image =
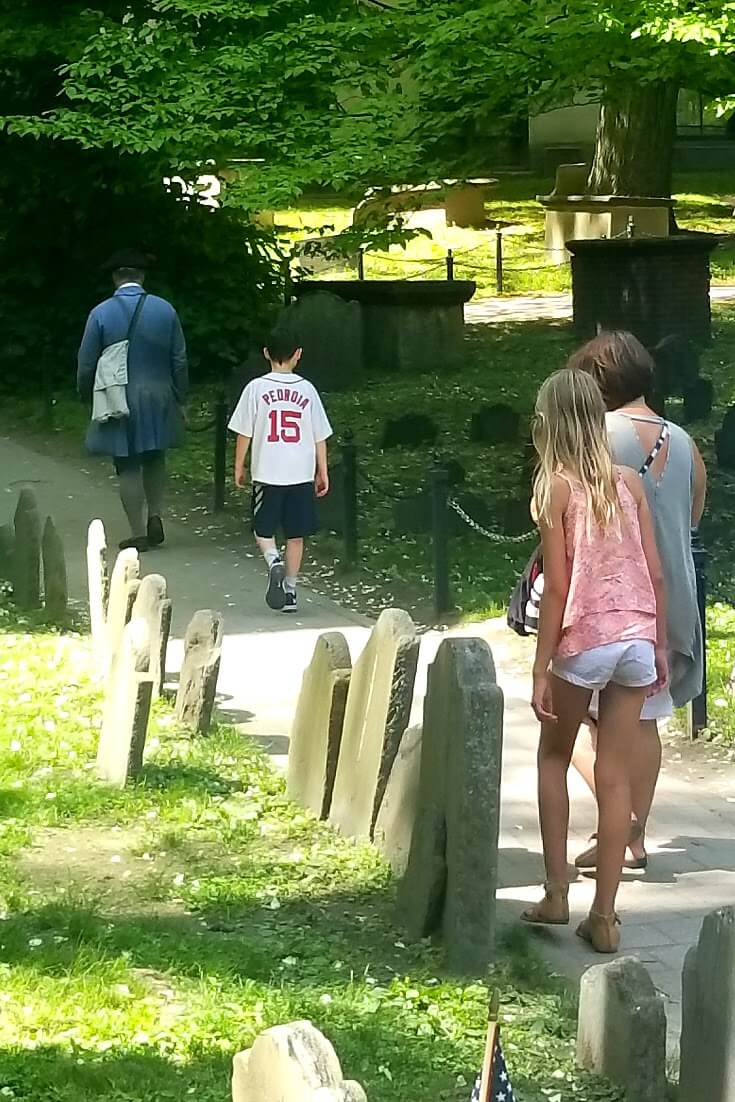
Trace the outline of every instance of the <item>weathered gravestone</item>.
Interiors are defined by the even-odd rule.
[[[167,588],[165,578],[157,573],[145,576],[140,582],[129,619],[143,619],[147,625],[150,651],[149,671],[152,679],[154,700],[159,696],[162,677],[161,671],[164,624],[164,609]]]
[[[471,418],[470,427],[470,440],[475,443],[494,445],[504,443],[513,443],[518,439],[520,423],[520,414],[511,407],[503,403],[482,406]]]
[[[106,534],[102,520],[96,519],[89,524],[87,543],[87,571],[90,625],[92,639],[96,655],[104,654],[106,647],[106,613],[105,609],[107,585]]]
[[[166,667],[168,644],[170,635],[172,619],[172,601],[167,598],[162,602],[161,615],[161,627],[160,652],[158,661],[159,665],[160,677],[158,685],[157,693],[159,696],[163,694],[166,676]],[[154,694],[156,691],[154,685]]]
[[[351,660],[347,642],[340,632],[322,634],[317,640],[311,662],[304,674],[290,737],[288,760],[287,791],[289,797],[321,818],[328,818],[341,743],[346,703],[351,671]]]
[[[276,328],[294,333],[303,349],[299,370],[320,389],[338,391],[356,388],[364,374],[363,323],[360,305],[324,291],[317,291],[303,296],[282,310],[276,322]]]
[[[723,469],[731,470],[735,469],[735,406],[730,406],[726,412],[720,429],[715,432],[715,448],[718,466]]]
[[[683,415],[682,420],[684,424],[709,419],[714,403],[714,387],[711,380],[701,377],[693,382],[684,392]]]
[[[299,1021],[286,1025],[273,1027],[258,1036],[250,1050],[236,1054],[233,1061],[232,1102],[367,1102],[365,1093],[359,1084],[344,1079],[339,1060],[330,1042],[308,1021]]]
[[[139,565],[138,552],[134,549],[125,549],[118,554],[112,573],[105,623],[105,668],[109,677],[121,642],[123,633],[130,616],[131,605],[139,580]]]
[[[342,740],[333,793],[330,820],[345,835],[364,838],[370,837],[398,748],[410,714],[419,650],[419,640],[414,623],[404,610],[390,609],[382,612],[363,651],[354,666],[348,693]]]
[[[10,525],[0,525],[0,581],[12,582],[13,578],[14,556],[14,543],[15,543],[13,530]]]
[[[400,878],[406,872],[418,807],[422,738],[422,727],[419,725],[405,730],[389,778],[375,824],[373,841],[378,849],[388,861],[395,875]]]
[[[455,971],[474,974],[482,973],[492,958],[494,948],[503,716],[503,694],[497,684],[491,649],[481,639],[459,638],[443,640],[429,669],[424,711],[418,807],[406,873],[399,889],[399,905],[412,938],[442,935],[449,965]]]
[[[145,621],[137,618],[124,628],[121,642],[106,689],[103,719],[97,758],[97,769],[103,780],[122,788],[128,779],[138,776],[141,770],[151,704],[153,683],[149,670],[150,662],[150,641]]]
[[[665,1102],[667,1090],[666,1075],[666,1018],[664,1006],[645,967],[637,959],[624,957],[588,969],[581,978],[577,1038],[577,1060],[582,1068],[605,1077],[625,1089],[628,1102]]]
[[[735,1102],[735,908],[728,906],[707,915],[703,922],[697,945],[690,949],[685,959],[682,977],[682,1026],[680,1060],[680,1098],[685,1099],[705,1099],[709,1102]]]
[[[201,610],[196,612],[187,629],[184,641],[184,653],[176,701],[176,719],[182,725],[199,734],[205,734],[210,727],[215,698],[220,665],[223,633],[223,619],[221,613],[208,610]]]
[[[44,603],[46,615],[56,622],[65,620],[68,606],[68,589],[66,565],[63,543],[51,517],[47,517],[44,527],[42,541]]]
[[[415,448],[434,445],[440,430],[432,418],[425,414],[419,413],[408,413],[394,419],[389,419],[384,426],[380,446],[383,451],[397,447]]]
[[[25,488],[20,493],[14,519],[13,593],[15,601],[21,609],[30,610],[40,607],[41,522],[35,497],[31,490]]]

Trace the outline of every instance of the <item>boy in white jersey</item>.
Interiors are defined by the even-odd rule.
[[[296,585],[303,555],[304,539],[317,531],[315,497],[325,497],[329,488],[326,441],[333,434],[320,397],[314,385],[295,373],[303,351],[288,334],[275,332],[263,354],[272,368],[269,373],[246,385],[228,427],[237,434],[234,478],[238,488],[244,485],[246,457],[251,450],[253,532],[270,569],[265,602],[273,609],[292,612],[297,610]],[[281,558],[276,541],[276,534],[281,528],[286,538],[285,562]]]

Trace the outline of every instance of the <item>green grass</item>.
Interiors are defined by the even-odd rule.
[[[2,1097],[59,1102],[161,1102],[195,1097],[200,1102],[221,1102],[228,1094],[231,1056],[268,1025],[309,1017],[335,1043],[347,1074],[364,1082],[371,1102],[465,1102],[482,1053],[488,991],[499,988],[507,1059],[523,1102],[616,1099],[616,1092],[573,1067],[574,1004],[534,957],[523,935],[512,933],[499,962],[482,981],[458,981],[445,973],[441,952],[426,943],[408,944],[395,920],[393,882],[375,850],[343,840],[287,801],[282,781],[249,742],[225,727],[206,739],[189,739],[174,727],[167,705],[158,705],[149,736],[150,755],[141,781],[120,793],[95,781],[93,763],[101,707],[87,638],[53,633],[18,618],[2,605],[0,705],[0,1085]]]

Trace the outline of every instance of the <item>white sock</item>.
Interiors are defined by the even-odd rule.
[[[278,552],[274,547],[263,552],[266,562],[269,568],[277,561],[281,558]]]
[[[294,593],[296,592],[297,581],[297,577],[286,577],[284,583],[284,588],[287,592]]]

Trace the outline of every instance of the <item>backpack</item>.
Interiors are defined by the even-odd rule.
[[[543,560],[541,547],[539,544],[532,554],[511,595],[507,616],[508,626],[520,636],[526,636],[537,633],[540,602],[543,591]]]

